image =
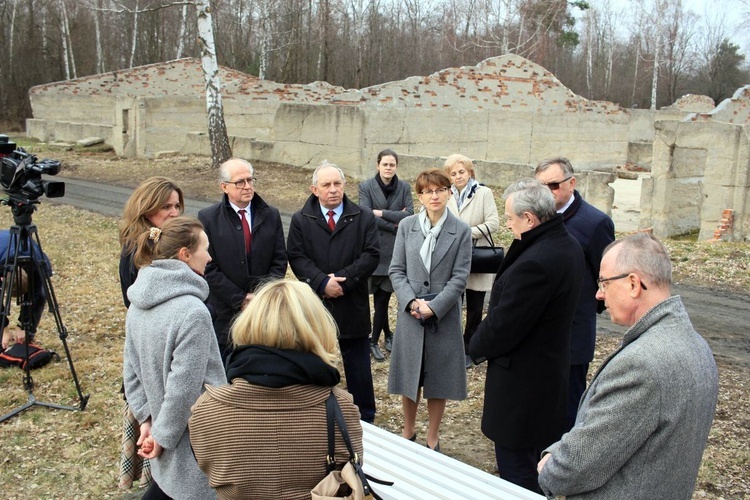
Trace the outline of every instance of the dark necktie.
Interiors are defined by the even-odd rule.
[[[241,222],[244,236],[246,253],[250,254],[252,239],[252,234],[247,220],[245,216],[246,210],[242,209],[238,211],[241,218]]]
[[[329,210],[327,213],[328,217],[328,225],[331,231],[334,231],[336,224],[334,220],[334,216],[335,212],[333,210]]]

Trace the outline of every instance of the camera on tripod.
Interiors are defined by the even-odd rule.
[[[0,184],[10,196],[19,200],[35,200],[44,195],[50,198],[61,197],[65,195],[65,183],[58,181],[47,181],[42,179],[42,174],[55,175],[60,171],[61,161],[46,159],[39,161],[36,156],[27,152],[22,147],[16,147],[15,143],[9,141],[7,136],[0,134],[0,157],[2,161],[0,168]]]

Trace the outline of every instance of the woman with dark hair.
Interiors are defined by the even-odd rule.
[[[404,219],[414,213],[411,191],[407,183],[398,179],[396,172],[398,167],[398,155],[389,148],[378,153],[375,176],[362,182],[359,186],[359,205],[372,210],[376,218],[380,244],[380,258],[378,267],[369,279],[370,291],[373,295],[374,313],[370,347],[373,358],[377,361],[383,361],[385,358],[378,344],[381,332],[385,331],[385,348],[389,353],[392,349],[393,334],[388,323],[388,306],[393,289],[388,274],[398,225]]]
[[[297,280],[279,280],[267,283],[257,290],[253,299],[232,325],[231,335],[235,350],[227,360],[227,373],[232,385],[208,388],[195,404],[190,422],[190,437],[198,464],[222,499],[259,499],[263,498],[310,499],[312,488],[327,475],[325,458],[328,452],[326,401],[332,392],[342,410],[355,453],[362,457],[362,432],[359,413],[350,394],[338,387],[340,375],[335,365],[339,357],[335,321],[309,286]],[[347,462],[349,455],[340,433],[336,431],[334,459],[339,469]]]
[[[126,319],[126,337],[123,367],[125,392],[133,414],[140,424],[139,455],[150,460],[153,482],[143,498],[207,499],[216,497],[206,477],[200,470],[191,450],[188,429],[189,410],[203,391],[205,384],[221,385],[226,381],[210,314],[204,303],[209,293],[208,285],[203,277],[206,265],[211,259],[208,250],[208,239],[200,222],[194,217],[169,218],[161,228],[153,227],[138,237],[133,260],[139,271],[138,277],[126,294],[131,302]]]
[[[461,298],[469,272],[471,259],[471,232],[468,226],[447,209],[451,184],[448,174],[439,169],[432,169],[421,172],[414,183],[424,209],[419,214],[404,219],[399,226],[390,267],[390,278],[398,300],[397,332],[395,336],[388,381],[388,393],[402,395],[404,422],[402,436],[413,441],[416,437],[415,423],[418,406],[421,396],[427,399],[429,419],[427,446],[439,452],[439,431],[447,399],[462,400],[467,397],[466,377],[461,330]]]

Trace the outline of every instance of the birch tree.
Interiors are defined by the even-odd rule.
[[[208,131],[212,154],[212,167],[217,168],[232,155],[225,123],[221,95],[221,85],[219,75],[219,68],[216,55],[210,1],[206,0],[196,0],[198,37],[201,53],[201,58],[206,88],[206,100],[208,119]]]

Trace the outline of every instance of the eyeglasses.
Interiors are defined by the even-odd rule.
[[[598,278],[597,281],[598,288],[602,293],[606,291],[605,283],[610,282],[608,281],[616,280],[628,277],[631,273],[623,274],[607,278]],[[647,287],[641,280],[640,285],[643,290],[647,290]]]
[[[451,188],[442,187],[434,190],[425,190],[421,191],[420,195],[426,195],[430,197],[434,196],[435,194],[440,195],[449,191],[450,189]]]
[[[252,186],[256,182],[256,178],[254,177],[248,177],[250,178],[241,179],[236,181],[232,181],[224,182],[226,184],[233,184],[237,189],[241,189],[247,186]]]
[[[570,180],[573,176],[569,176],[561,181],[554,182],[544,183],[550,190],[554,191],[559,189],[561,184],[566,182]]]

